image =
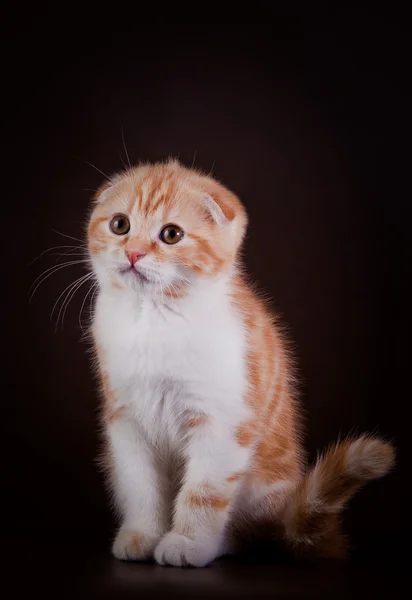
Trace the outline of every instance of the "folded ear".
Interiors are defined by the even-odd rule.
[[[113,187],[113,181],[111,180],[106,180],[97,190],[93,196],[91,201],[98,203],[105,199],[106,196],[108,191]]]
[[[112,189],[121,179],[121,174],[116,174],[116,173],[107,180],[103,182],[94,195],[92,199],[94,202],[99,203],[105,200],[106,198],[112,190]]]
[[[222,196],[215,193],[211,194],[205,193],[202,198],[203,204],[205,208],[213,220],[218,226],[222,226],[226,225],[233,220],[235,216],[235,212],[233,208],[228,204]]]

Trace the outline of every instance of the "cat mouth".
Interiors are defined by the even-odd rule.
[[[149,280],[143,273],[132,266],[129,266],[119,269],[119,271],[123,276],[128,276],[140,281],[144,283],[148,283],[150,281]]]

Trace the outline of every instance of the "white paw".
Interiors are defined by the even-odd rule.
[[[154,550],[160,538],[158,535],[154,536],[140,531],[137,531],[121,528],[118,533],[114,541],[112,548],[112,553],[117,559],[124,560],[136,561],[149,559],[153,557]]]
[[[186,566],[203,567],[218,557],[218,545],[212,540],[202,542],[193,540],[177,533],[169,532],[162,539],[156,548],[154,555],[158,564],[163,565],[169,565],[182,567]]]

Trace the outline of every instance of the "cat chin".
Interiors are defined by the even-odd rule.
[[[117,275],[117,281],[123,285],[121,287],[141,292],[143,291],[148,294],[155,293],[161,293],[169,290],[174,289],[173,285],[178,285],[180,280],[171,279],[170,282],[166,280],[163,285],[157,281],[150,278],[139,269],[127,267],[118,270]],[[117,282],[113,281],[113,287],[118,290],[119,286]]]
[[[119,271],[123,280],[130,285],[131,283],[133,287],[140,286],[144,284],[150,284],[151,282],[146,275],[136,269],[132,267],[128,267]]]

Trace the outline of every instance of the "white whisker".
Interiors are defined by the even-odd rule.
[[[96,280],[86,293],[80,308],[78,321],[83,335],[84,335],[84,331],[81,320],[81,317],[84,306],[87,299],[98,284],[98,280],[97,282]]]
[[[66,263],[58,265],[55,265],[47,269],[39,276],[36,279],[31,286],[28,293],[30,294],[31,289],[35,286],[34,290],[31,294],[29,299],[29,303],[30,303],[36,291],[41,284],[50,276],[63,268],[79,264],[88,263],[88,260],[77,260],[75,261],[70,261]],[[34,284],[40,279],[36,286]]]
[[[49,256],[59,256],[59,257],[56,261],[58,264],[61,258],[61,257],[66,256],[70,257],[75,256],[79,256],[83,257],[87,256],[87,253],[83,252],[76,252],[72,251],[72,252],[63,253],[59,254],[60,253],[54,253]]]
[[[79,280],[76,283],[69,291],[63,303],[60,308],[57,320],[56,327],[56,331],[58,324],[61,314],[62,316],[61,324],[63,330],[64,324],[64,319],[66,312],[68,306],[75,295],[82,285],[91,278],[93,277],[94,273],[89,273],[83,277]]]
[[[105,173],[97,167],[92,163],[86,160],[85,159],[86,164],[87,164],[103,175],[106,178],[110,181],[113,182],[113,179],[110,177]]]
[[[96,282],[96,286],[95,286],[91,299],[90,304],[92,307],[95,301],[95,297],[97,293],[99,290],[98,282]]]
[[[54,305],[53,306],[50,316],[50,321],[52,321],[53,315],[57,305],[59,302],[61,298],[70,287],[71,290],[72,286],[74,286],[81,280],[85,277],[86,277],[90,274],[86,274],[86,275],[81,276],[73,282],[70,283],[61,293],[58,297]]]
[[[52,247],[47,249],[42,252],[31,261],[27,264],[29,264],[29,266],[39,259],[41,257],[47,253],[53,250],[56,250],[62,248],[66,248],[75,249],[80,247],[78,246],[61,245],[59,246]]]
[[[51,228],[54,232],[65,237],[81,243],[83,246],[87,246],[86,245],[83,240],[80,239],[63,233],[53,228]]]
[[[88,306],[92,306],[96,292],[98,291],[98,288],[99,282],[97,278],[96,280],[86,293],[81,306],[79,314],[79,324],[83,334],[84,334],[83,325],[82,327],[81,318],[82,312],[86,301],[88,297],[91,293],[93,290],[93,293],[91,297],[90,305]],[[95,276],[96,276],[98,272],[101,272],[105,269],[100,269],[93,272],[94,277]]]
[[[121,133],[124,150],[126,155],[129,167],[131,170],[131,164],[128,152],[126,146],[124,135],[123,127],[121,127]]]

